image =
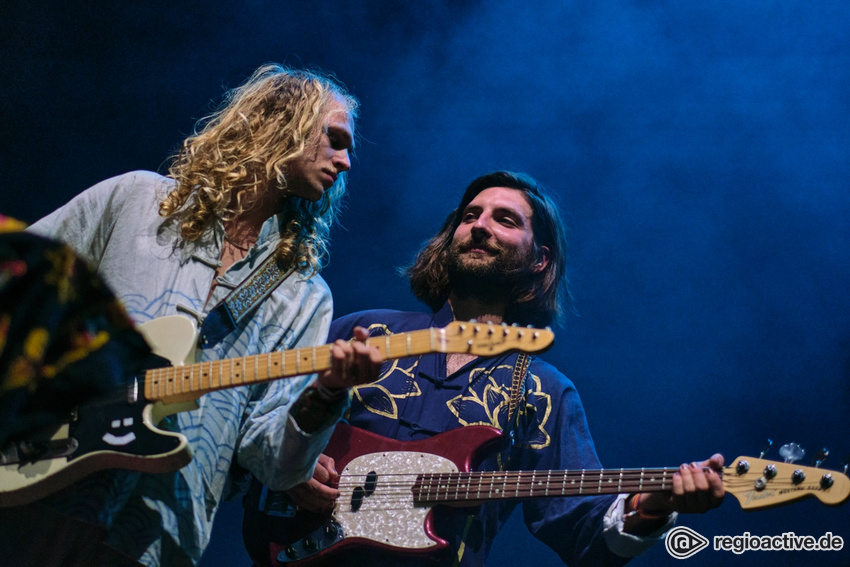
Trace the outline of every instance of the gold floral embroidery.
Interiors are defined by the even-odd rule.
[[[398,419],[398,399],[421,396],[422,392],[415,380],[415,370],[418,365],[418,359],[408,367],[402,367],[399,360],[394,360],[375,382],[352,388],[352,394],[369,412],[392,419]],[[395,394],[381,383],[396,372],[403,374],[406,378],[403,388],[403,392]],[[381,330],[383,335],[393,335],[386,325],[378,324],[369,325],[370,336],[372,331],[376,329]]]
[[[486,368],[475,368],[470,373],[470,382],[480,375],[485,375],[488,382],[485,386],[482,395],[475,391],[460,395],[446,402],[449,409],[461,425],[487,425],[502,429],[507,420],[510,395],[510,388],[497,383]],[[544,449],[550,445],[552,439],[545,428],[551,414],[552,403],[550,395],[542,391],[541,382],[538,376],[531,374],[532,389],[526,392],[525,403],[517,407],[521,418],[533,412],[537,428],[535,434],[524,441],[523,446],[533,449]],[[480,406],[488,421],[468,421],[462,418],[460,412],[467,402]],[[492,370],[513,370],[512,365],[501,365]]]

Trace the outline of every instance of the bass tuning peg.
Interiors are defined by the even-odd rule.
[[[771,439],[767,439],[767,443],[766,444],[763,448],[760,454],[759,458],[763,460],[764,457],[769,451],[772,446],[773,442]]]
[[[820,468],[823,463],[829,455],[829,449],[823,448],[817,452],[813,458],[813,467]]]
[[[792,442],[784,445],[779,449],[779,453],[786,463],[793,463],[802,459],[805,455],[805,450],[797,443]]]

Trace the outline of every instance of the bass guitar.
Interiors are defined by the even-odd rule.
[[[171,362],[172,366],[150,370],[130,380],[126,388],[112,395],[80,405],[60,427],[33,438],[10,443],[0,449],[0,507],[21,505],[44,497],[96,471],[115,468],[157,473],[177,470],[190,462],[192,454],[184,435],[156,427],[168,415],[197,408],[196,401],[201,395],[218,390],[319,372],[331,368],[331,344],[216,361],[196,362],[197,331],[191,320],[182,316],[168,316],[141,325],[140,330],[156,353]],[[553,344],[554,336],[551,330],[456,321],[443,328],[433,328],[372,338],[366,343],[376,346],[386,360],[431,353],[466,353],[478,356],[490,356],[516,350],[530,353],[543,352]]]
[[[365,552],[387,556],[426,559],[441,553],[449,544],[434,531],[433,512],[436,506],[472,506],[496,500],[668,491],[678,468],[473,472],[474,465],[504,441],[501,431],[488,426],[464,426],[421,441],[398,442],[340,422],[336,428],[325,453],[333,457],[340,474],[338,488],[341,494],[334,509],[326,513],[306,512],[286,503],[283,493],[273,492],[255,481],[245,499],[243,538],[249,554],[257,566],[270,567],[344,564],[347,553]],[[741,456],[722,470],[724,490],[736,497],[743,509],[752,510],[778,506],[813,496],[829,506],[843,503],[850,495],[850,478],[822,469]]]

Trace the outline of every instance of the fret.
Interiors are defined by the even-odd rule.
[[[537,471],[532,470],[531,473],[531,479],[529,492],[528,497],[532,497],[534,492],[535,476],[535,472]]]
[[[407,353],[408,357],[412,352],[411,347],[411,333],[407,333],[406,336],[406,343]]]
[[[437,349],[434,341],[435,339],[435,330],[434,328],[430,328],[428,332],[429,334],[429,350],[434,353]]]
[[[312,346],[312,366],[311,371],[315,372],[317,367],[316,364],[316,346]]]
[[[639,482],[638,491],[636,492],[643,492],[643,485],[644,473],[645,469],[641,467]]]
[[[618,485],[617,492],[620,493],[622,492],[621,486],[622,488],[623,474],[623,470],[621,467],[618,477]]]
[[[273,354],[269,353],[264,356],[264,357],[266,361],[266,369],[267,373],[265,377],[266,379],[270,379],[271,377],[271,362]],[[259,379],[259,371],[258,374],[257,378]]]
[[[301,358],[300,353],[301,349],[296,350],[296,374],[300,374],[301,372],[300,363],[301,365]]]
[[[157,369],[155,372],[156,377],[155,382],[158,396],[161,397],[163,396],[162,387],[162,380],[161,375],[162,369]]]
[[[604,478],[604,471],[600,470],[598,485],[597,490],[597,494],[601,494],[602,492],[602,486]]]
[[[259,377],[259,371],[258,367],[259,361],[260,356],[258,355],[253,357],[254,364],[253,375],[253,381],[257,381]]]
[[[585,471],[586,470],[582,469],[581,474],[579,488],[578,494],[582,494],[583,492],[583,488]]]
[[[547,471],[546,486],[545,484],[544,496],[548,496],[549,494],[549,486],[551,478],[551,471]]]
[[[384,356],[389,358],[390,354],[390,335],[386,334],[388,335],[385,335],[385,351]]]

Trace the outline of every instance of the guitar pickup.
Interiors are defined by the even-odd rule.
[[[0,452],[0,466],[18,464],[22,466],[44,460],[71,456],[76,450],[79,444],[77,440],[73,438],[35,442],[29,441],[20,441],[9,443]]]

